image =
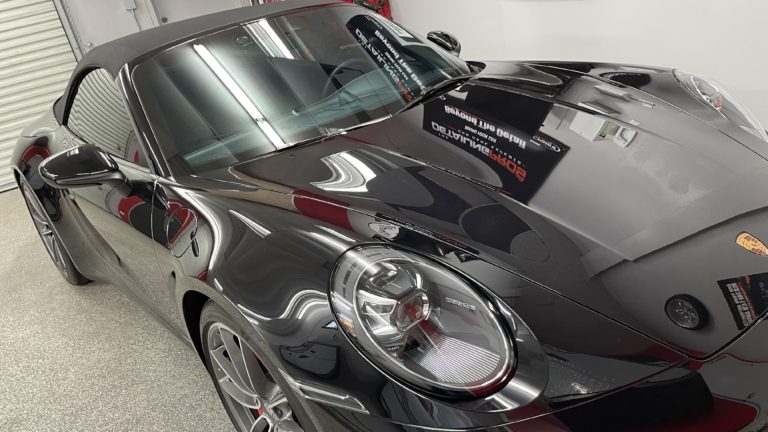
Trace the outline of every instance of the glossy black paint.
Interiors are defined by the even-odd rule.
[[[711,115],[675,82],[669,70],[588,63],[486,63],[482,73],[457,90],[397,116],[332,139],[284,151],[197,177],[175,177],[149,127],[125,68],[118,77],[150,168],[102,156],[48,116],[26,129],[12,157],[20,180],[34,187],[78,269],[89,279],[114,282],[130,291],[169,328],[193,344],[198,344],[197,320],[202,300],[211,299],[255,333],[286,377],[356,399],[363,410],[304,399],[320,430],[418,431],[436,429],[542,431],[648,430],[733,430],[762,427],[768,407],[764,305],[754,304],[759,318],[738,329],[717,281],[765,272],[768,262],[738,247],[733,241],[741,230],[768,237],[765,143]],[[362,244],[390,244],[431,257],[482,286],[515,325],[521,348],[515,375],[504,389],[483,399],[454,401],[423,395],[386,376],[365,360],[335,324],[328,300],[328,285],[334,265],[342,252]],[[523,193],[473,146],[459,147],[431,129],[435,114],[453,102],[526,135],[542,131],[569,150],[539,185]],[[589,141],[564,123],[586,115],[634,129],[638,135],[627,147]],[[692,295],[707,308],[711,323],[696,332],[676,327],[664,314],[665,301],[678,294]],[[337,156],[348,155],[373,175],[360,187],[345,191],[327,187]],[[65,185],[61,179],[119,173],[126,180]],[[599,86],[622,90],[628,97],[607,94]]]

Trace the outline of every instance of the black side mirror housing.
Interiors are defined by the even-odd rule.
[[[71,188],[104,185],[117,186],[125,182],[126,178],[113,158],[107,153],[95,145],[85,144],[53,155],[41,163],[39,171],[45,182],[53,188]]]
[[[453,35],[447,32],[441,31],[433,31],[427,34],[427,39],[432,42],[439,46],[450,53],[458,57],[461,53],[462,46],[458,39]]]

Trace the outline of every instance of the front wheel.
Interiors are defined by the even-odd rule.
[[[246,341],[245,334],[214,302],[209,302],[202,311],[200,322],[200,329],[206,365],[214,381],[216,388],[228,414],[239,432],[303,432],[287,392],[291,391],[281,386],[263,362],[261,356]]]
[[[78,271],[68,253],[64,247],[59,237],[53,229],[49,216],[33,190],[26,182],[22,180],[19,185],[23,197],[35,227],[51,259],[64,278],[72,285],[83,285],[90,281]]]

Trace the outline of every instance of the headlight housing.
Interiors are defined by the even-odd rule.
[[[743,129],[768,143],[768,134],[762,125],[744,104],[739,101],[736,97],[729,93],[723,85],[713,80],[678,70],[674,70],[674,75],[679,82],[690,92],[700,100]]]
[[[384,246],[366,246],[348,251],[339,261],[332,278],[331,297],[334,313],[343,330],[373,364],[395,378],[428,393],[449,397],[481,397],[498,390],[508,381],[514,368],[515,356],[513,341],[493,302],[479,293],[470,282],[438,263],[416,254]]]

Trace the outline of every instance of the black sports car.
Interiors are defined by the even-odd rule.
[[[69,282],[108,281],[126,288],[199,353],[235,426],[242,431],[430,431],[434,430],[595,431],[708,431],[757,430],[765,426],[768,403],[768,327],[768,250],[759,237],[768,239],[768,140],[764,128],[716,82],[677,70],[594,63],[461,61],[457,39],[439,31],[424,39],[362,7],[330,1],[289,1],[215,14],[138,33],[95,48],[80,61],[65,92],[49,113],[25,129],[13,156],[16,177],[35,224],[52,259]]]

